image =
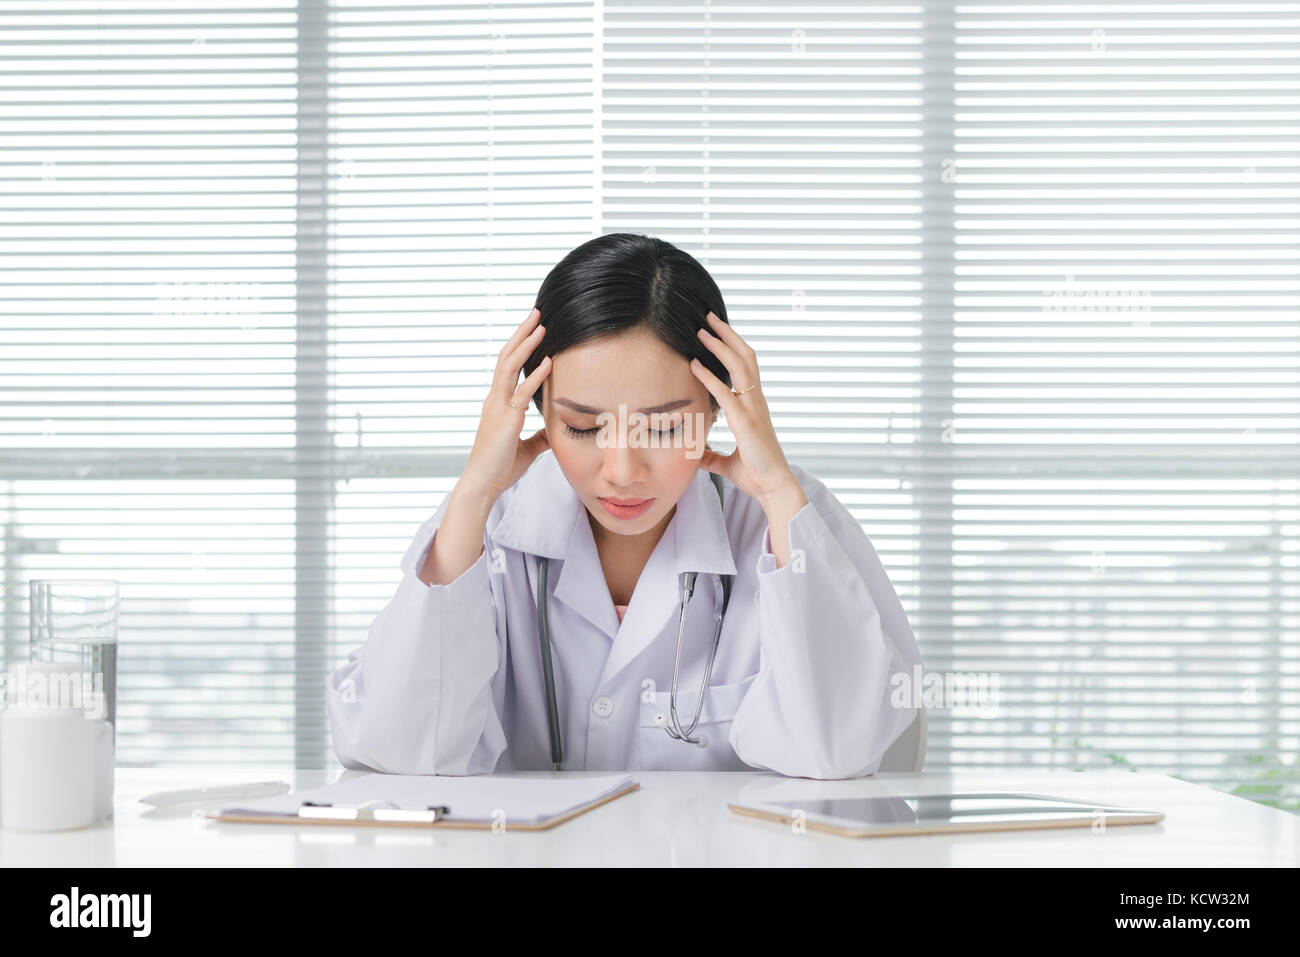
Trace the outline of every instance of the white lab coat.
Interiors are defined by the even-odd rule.
[[[401,561],[403,576],[395,594],[370,627],[367,640],[327,681],[327,703],[335,750],[345,767],[406,774],[464,774],[552,768],[537,621],[537,555],[548,555],[548,621],[566,770],[772,770],[788,776],[841,779],[874,773],[888,747],[914,720],[917,711],[890,705],[890,676],[921,665],[921,655],[895,591],[862,527],[820,481],[796,465],[791,468],[809,500],[789,523],[791,562],[777,569],[761,504],[724,479],[725,518],[708,471],[698,470],[640,576],[621,627],[602,571],[585,508],[548,449],[492,507],[485,528],[485,549],[475,563],[450,584],[427,586],[418,578],[446,508],[446,500],[420,528]],[[708,739],[703,747],[671,739],[655,719],[668,711],[677,635],[679,572],[700,571],[686,619],[677,711],[684,728],[692,718],[713,629],[714,579],[710,573],[734,574],[733,590],[697,731]]]

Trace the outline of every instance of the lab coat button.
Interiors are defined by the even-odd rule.
[[[597,716],[604,717],[608,717],[613,711],[613,700],[607,696],[599,696],[593,703],[593,711]]]

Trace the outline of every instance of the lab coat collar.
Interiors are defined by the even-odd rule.
[[[490,536],[492,540],[505,547],[531,555],[559,559],[566,559],[576,520],[585,508],[565,477],[552,451],[548,450],[539,455],[518,481],[508,507]]]
[[[605,580],[585,507],[569,483],[550,449],[538,458],[519,481],[506,512],[490,536],[497,544],[529,554],[563,560],[563,566],[554,588],[554,597],[580,614],[612,639],[619,635],[608,660],[602,682],[631,662],[660,632],[669,618],[677,616],[679,574],[691,570],[702,574],[695,590],[711,595],[711,587],[703,574],[737,574],[716,490],[707,471],[699,469],[678,502],[674,516],[653,551],[637,584],[621,628]],[[735,495],[735,487],[724,483],[727,495]]]

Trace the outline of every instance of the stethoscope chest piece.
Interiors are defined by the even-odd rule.
[[[655,713],[653,720],[655,725],[670,733],[670,736],[677,737],[669,728],[668,715],[663,712]],[[694,743],[701,748],[706,748],[709,744],[707,735],[702,733],[695,738]]]

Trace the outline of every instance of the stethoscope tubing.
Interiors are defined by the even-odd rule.
[[[686,608],[694,592],[697,572],[683,572],[679,580],[680,596],[679,625],[668,721],[663,729],[670,737],[692,744],[700,744],[699,739],[692,736],[699,720],[720,638],[721,629],[731,594],[732,575],[714,575],[715,590],[714,631],[693,719],[689,728],[682,730],[676,707],[680,659],[683,643]],[[539,641],[546,694],[553,769],[559,771],[563,760],[563,750],[549,635],[547,588],[548,558],[538,555],[537,596]],[[718,475],[710,473],[710,477],[722,502],[722,486]]]
[[[546,584],[547,580],[547,558],[541,557],[538,561],[538,587],[539,635],[543,671],[547,697],[548,719],[552,755],[553,769],[559,771],[563,761],[563,754],[554,676],[549,638],[549,632],[547,616]]]

